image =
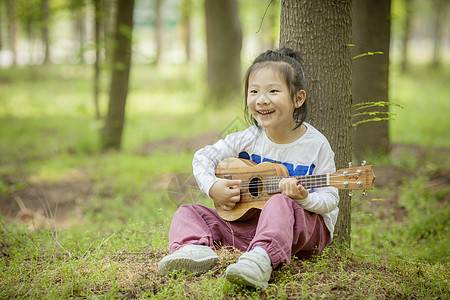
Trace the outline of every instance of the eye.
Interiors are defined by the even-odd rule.
[[[275,93],[279,92],[279,90],[273,89],[269,91],[271,92],[269,93]]]
[[[259,93],[257,91],[253,89],[254,90],[249,90],[249,94],[254,94]]]

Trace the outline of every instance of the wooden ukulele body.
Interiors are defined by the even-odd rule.
[[[216,169],[216,176],[219,178],[237,180],[242,180],[241,188],[241,200],[235,206],[233,210],[227,211],[223,210],[220,206],[215,204],[216,211],[224,219],[230,221],[234,221],[238,220],[242,221],[247,219],[254,215],[258,210],[262,209],[265,203],[271,196],[277,192],[272,193],[268,192],[265,183],[268,178],[278,176],[285,177],[290,176],[285,166],[279,163],[265,162],[258,164],[246,159],[228,158],[221,162]]]

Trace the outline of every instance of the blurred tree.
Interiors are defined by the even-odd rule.
[[[410,38],[411,32],[411,26],[412,4],[412,0],[404,0],[405,12],[405,13],[402,26],[401,45],[401,60],[400,64],[401,72],[404,73],[408,70],[409,61],[408,60],[408,46]]]
[[[191,58],[191,30],[190,26],[191,12],[191,0],[182,0],[181,3],[181,38],[184,45],[185,54],[186,60],[186,62],[190,62]]]
[[[102,16],[103,16],[102,20],[103,20],[102,24],[103,32],[103,47],[104,51],[105,59],[107,63],[111,63],[112,57],[112,53],[110,49],[114,48],[113,47],[113,41],[114,31],[113,24],[115,13],[115,6],[114,4],[116,0],[102,0],[103,6],[102,4],[103,11]]]
[[[155,56],[155,64],[158,65],[160,64],[160,60],[162,49],[163,33],[162,28],[163,30],[162,23],[162,6],[163,0],[155,0],[155,8],[154,6],[155,14],[155,26],[154,24],[155,32],[155,43],[156,47]]]
[[[44,49],[43,50],[43,63],[47,63],[49,62],[50,52],[49,29],[50,15],[49,0],[41,0],[41,22],[42,20],[41,30],[42,40]]]
[[[432,61],[431,63],[432,67],[437,68],[441,65],[441,59],[442,37],[443,27],[445,24],[444,19],[445,21],[445,15],[448,5],[448,0],[433,0],[434,12],[434,18],[433,46],[433,50]]]
[[[241,91],[241,65],[242,33],[238,10],[238,4],[236,0],[205,0],[206,28],[207,60],[208,105],[220,106],[228,104],[229,100],[239,95]]]
[[[4,0],[0,0],[0,51],[4,50],[3,49],[3,20],[5,16],[4,11],[4,6],[5,2]]]
[[[102,150],[113,149],[120,150],[125,117],[125,108],[128,90],[129,76],[131,65],[131,54],[133,22],[133,18],[134,0],[117,0],[115,33],[112,66],[112,75],[109,96],[109,101],[108,112],[105,120],[105,124],[101,136]]]
[[[84,44],[86,32],[85,25],[85,0],[72,0],[68,3],[70,3],[69,8],[73,15],[74,37],[75,35],[74,42],[73,46],[76,54],[76,60],[79,62],[84,63],[84,49],[85,45]]]
[[[351,124],[351,54],[350,50],[352,17],[351,10],[352,1],[340,1],[326,0],[320,1],[296,0],[282,0],[281,15],[280,46],[286,46],[297,50],[303,55],[307,86],[308,121],[327,137],[336,154],[336,163],[339,168],[345,165],[351,160],[352,155]],[[350,244],[350,237],[351,225],[350,221],[351,211],[350,198],[347,193],[340,193],[341,200],[339,204],[340,212],[336,228],[337,242]]]
[[[18,22],[16,12],[16,1],[14,0],[8,0],[8,7],[7,11],[8,17],[8,21],[9,27],[8,25],[9,39],[10,49],[12,53],[12,64],[13,66],[17,65],[17,47],[16,43],[18,30]]]
[[[94,99],[95,115],[97,120],[101,119],[101,115],[99,105],[100,81],[100,75],[101,71],[100,66],[101,61],[100,56],[100,49],[102,48],[101,35],[103,20],[103,0],[92,0],[95,8],[94,21],[95,48],[94,74]]]
[[[356,45],[351,49],[354,56],[371,52],[382,52],[379,54],[362,56],[353,60],[352,69],[352,99],[354,105],[370,102],[383,101],[388,102],[389,62],[390,34],[390,16],[391,0],[365,0],[365,1],[353,1],[353,43]],[[366,114],[353,119],[354,123],[366,119],[372,119],[376,120],[387,119],[383,121],[367,122],[354,127],[353,136],[354,153],[357,159],[361,160],[368,154],[373,153],[385,155],[389,153],[390,148],[389,133],[389,124],[387,116],[389,109],[388,105],[371,107],[358,112],[370,113],[371,115]]]

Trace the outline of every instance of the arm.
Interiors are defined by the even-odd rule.
[[[201,190],[207,194],[211,198],[225,210],[231,210],[240,199],[239,181],[233,180],[220,179],[215,176],[215,170],[218,164],[224,159],[230,157],[237,157],[240,151],[251,141],[251,137],[254,136],[254,131],[248,129],[241,132],[231,134],[215,143],[214,145],[209,145],[197,151],[194,156],[193,163],[193,173]]]
[[[328,187],[312,189],[308,192],[302,185],[297,185],[297,180],[294,178],[285,178],[280,181],[279,187],[281,192],[294,200],[306,210],[316,213],[321,214],[329,213],[337,208],[339,201],[338,189],[333,187]],[[318,154],[318,167],[314,170],[314,174],[319,174],[332,173],[335,171],[334,154],[328,144],[322,146]]]

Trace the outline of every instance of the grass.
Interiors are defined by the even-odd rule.
[[[220,264],[203,276],[176,274],[167,277],[158,275],[157,263],[168,251],[167,233],[172,215],[180,201],[197,201],[198,191],[192,189],[191,162],[194,149],[218,138],[230,129],[240,125],[240,107],[215,111],[202,109],[202,74],[196,68],[167,67],[157,70],[147,66],[138,66],[133,70],[122,152],[99,153],[98,132],[102,124],[94,120],[90,81],[91,71],[82,66],[69,65],[4,70],[0,76],[0,203],[2,214],[0,218],[0,298],[151,298],[300,299],[332,298],[341,299],[445,299],[450,288],[449,261],[449,186],[436,181],[435,176],[450,169],[447,151],[450,146],[447,130],[449,126],[447,98],[450,93],[446,84],[450,79],[448,68],[430,72],[423,66],[414,66],[410,73],[400,74],[393,69],[391,92],[392,101],[401,104],[405,109],[396,109],[396,120],[391,123],[391,139],[398,147],[391,157],[371,158],[371,164],[390,168],[384,175],[392,175],[392,184],[381,185],[366,196],[357,195],[353,198],[352,249],[329,247],[323,256],[307,260],[293,259],[292,264],[274,271],[269,288],[265,290],[244,288],[228,283],[224,277],[225,267],[237,259],[239,252],[220,250]],[[169,193],[176,178],[182,183],[183,199],[172,197]],[[105,112],[107,94],[101,94],[101,109]]]

